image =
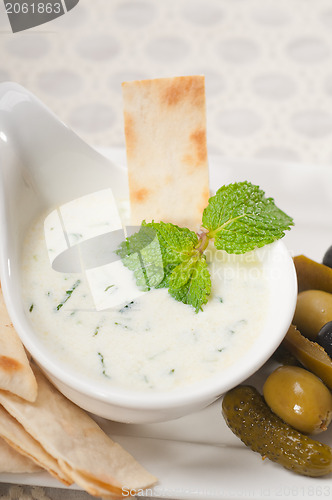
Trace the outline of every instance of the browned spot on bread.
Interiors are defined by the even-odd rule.
[[[23,366],[16,360],[12,358],[5,356],[0,356],[0,369],[4,371],[9,373],[13,372],[17,372],[19,370],[23,368]]]
[[[189,138],[190,142],[190,153],[186,154],[182,157],[182,161],[189,169],[189,171],[193,171],[195,167],[198,167],[206,164],[207,160],[206,134],[204,129],[198,129],[190,134]]]
[[[170,106],[173,106],[184,100],[188,100],[193,104],[197,106],[201,106],[204,102],[205,98],[204,83],[204,77],[198,79],[194,77],[180,77],[173,80],[171,84],[167,86],[161,96],[163,102]]]
[[[142,188],[135,190],[132,192],[132,196],[133,200],[139,203],[140,202],[144,202],[147,198],[149,195],[149,190],[145,188]]]
[[[135,147],[136,141],[135,126],[133,117],[128,112],[124,112],[124,124],[125,134],[127,149],[127,155],[130,155],[133,151]]]
[[[206,162],[207,158],[206,136],[206,133],[204,129],[198,129],[190,135],[190,139],[193,143],[195,150],[197,161],[196,163],[199,163]]]

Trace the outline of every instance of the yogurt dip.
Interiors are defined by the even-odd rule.
[[[38,337],[61,363],[72,367],[82,378],[96,381],[100,387],[118,387],[139,391],[169,391],[198,382],[221,372],[228,366],[241,358],[255,341],[263,327],[269,300],[267,269],[264,265],[264,255],[269,246],[237,257],[209,247],[207,256],[212,282],[212,291],[208,302],[200,312],[196,313],[192,307],[172,298],[166,289],[154,289],[124,303],[117,307],[100,311],[96,310],[85,273],[61,273],[51,268],[44,236],[44,217],[41,217],[28,232],[23,249],[22,288],[25,311]],[[108,284],[104,293],[112,293],[112,283]],[[129,279],[134,280],[129,270]]]

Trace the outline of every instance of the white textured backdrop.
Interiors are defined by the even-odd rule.
[[[35,93],[66,123],[93,146],[124,146],[120,81],[125,80],[198,73],[206,74],[209,152],[235,158],[269,158],[324,163],[332,163],[332,2],[328,0],[174,0],[81,0],[74,9],[61,18],[29,31],[12,34],[2,4],[0,12],[0,79],[17,81]]]

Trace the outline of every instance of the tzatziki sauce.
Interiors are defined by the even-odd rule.
[[[168,391],[195,383],[219,373],[245,355],[261,332],[265,319],[269,301],[268,282],[263,263],[265,248],[242,255],[229,255],[222,251],[215,251],[211,242],[207,254],[212,284],[212,290],[208,302],[198,314],[193,307],[177,301],[170,296],[167,289],[154,289],[116,307],[96,311],[85,273],[64,273],[56,271],[51,266],[45,242],[44,229],[45,217],[41,217],[29,230],[23,247],[22,288],[24,307],[33,329],[40,340],[56,359],[76,372],[82,380],[95,380],[101,388],[110,386],[139,391]],[[112,294],[113,284],[109,283],[105,288],[104,293]],[[128,279],[134,279],[128,269]]]

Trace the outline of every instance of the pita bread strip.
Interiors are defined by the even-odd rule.
[[[4,440],[0,438],[0,473],[31,473],[43,470],[31,460],[17,451],[12,447]]]
[[[18,422],[0,405],[0,436],[17,452],[27,457],[40,467],[46,470],[54,477],[66,485],[72,484],[71,478],[64,473],[55,459],[47,453],[37,441],[26,432],[22,425]]]
[[[29,401],[34,401],[37,396],[37,386],[35,378],[30,366],[28,359],[22,344],[8,314],[0,286],[0,389],[9,391]]]
[[[168,222],[198,230],[201,224],[203,210],[209,202],[209,184],[206,133],[205,76],[184,76],[178,77],[126,82],[122,83],[124,119],[132,224],[141,224],[143,219]]]
[[[61,465],[68,475],[72,477],[73,481],[79,486],[81,487],[91,495],[97,497],[101,497],[104,499],[123,499],[122,489],[121,491],[120,489],[118,494],[112,493],[97,482],[92,479],[87,477],[75,470],[71,468],[64,462],[60,461]]]
[[[38,385],[38,395],[35,403],[28,403],[10,393],[0,392],[0,402],[13,417],[21,423],[28,433],[36,439],[47,452],[57,460],[65,462],[68,466],[82,474],[96,479],[94,480],[108,486],[109,491],[113,493],[114,489],[125,487],[130,489],[147,488],[156,482],[156,478],[148,472],[127,452],[118,444],[111,440],[88,414],[67,399],[58,391],[54,387],[38,369],[34,367],[34,371]]]

